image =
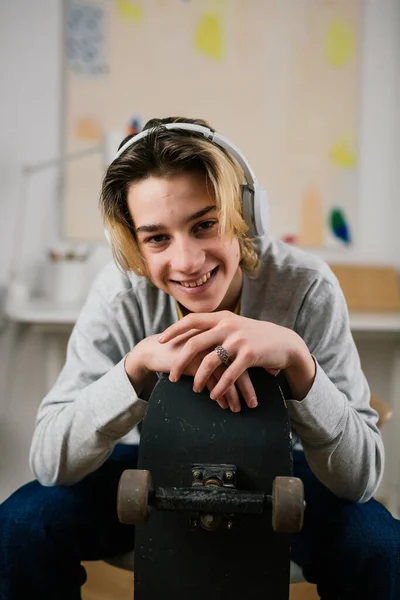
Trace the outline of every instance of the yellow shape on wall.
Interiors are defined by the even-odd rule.
[[[344,65],[354,53],[356,43],[354,33],[348,24],[342,20],[338,19],[331,23],[327,30],[325,44],[326,56],[328,61],[332,66],[337,67]]]
[[[140,21],[143,16],[143,11],[141,6],[136,3],[131,2],[128,0],[118,0],[117,7],[118,5],[118,11],[120,15],[123,20],[132,21]]]
[[[217,15],[209,13],[210,14],[204,14],[197,27],[195,35],[195,45],[198,51],[216,60],[220,60],[222,58],[223,50],[223,43],[222,38],[221,23],[220,19]]]
[[[333,164],[337,166],[347,168],[351,168],[355,167],[356,163],[356,157],[355,153],[351,148],[349,140],[345,138],[342,138],[337,140],[330,150],[330,158]]]

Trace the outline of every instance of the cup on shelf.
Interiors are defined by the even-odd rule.
[[[76,304],[81,303],[87,292],[88,280],[87,274],[88,272],[88,254],[70,250],[63,252],[51,250],[48,255],[49,260],[48,265],[50,270],[49,274],[48,289],[49,295],[54,302],[58,304]]]

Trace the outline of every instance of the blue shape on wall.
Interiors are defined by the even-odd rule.
[[[334,235],[345,243],[350,245],[351,241],[351,235],[349,227],[344,212],[340,209],[332,209],[330,217],[330,223],[331,229]]]

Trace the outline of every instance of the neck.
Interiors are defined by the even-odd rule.
[[[243,275],[242,271],[240,267],[238,267],[233,279],[224,298],[221,303],[217,308],[216,311],[227,310],[234,312],[241,294],[242,287],[243,281]]]

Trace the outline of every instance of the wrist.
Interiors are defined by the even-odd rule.
[[[139,395],[150,372],[146,365],[146,354],[145,349],[139,348],[140,342],[126,355],[124,363],[125,371],[129,379],[137,394]]]
[[[287,368],[284,371],[293,394],[293,399],[301,401],[307,396],[314,382],[316,371],[316,364],[304,341],[296,334],[296,339]]]

